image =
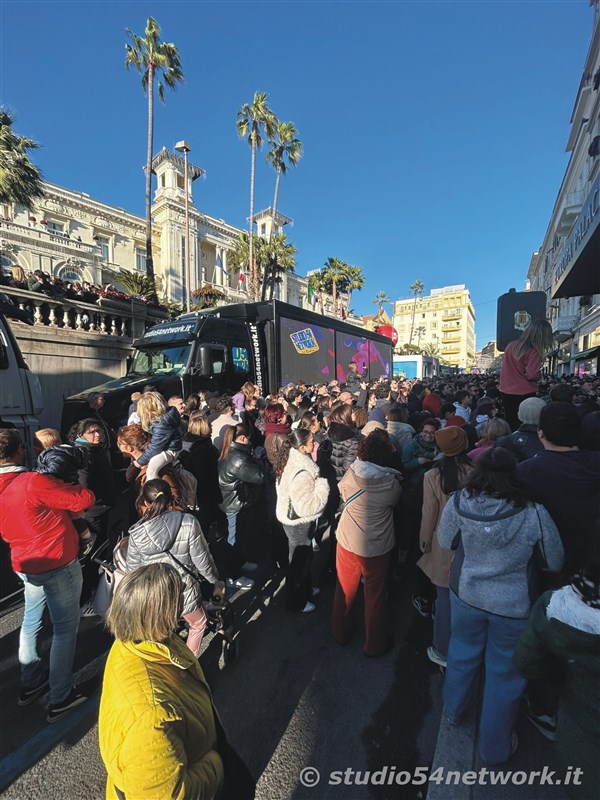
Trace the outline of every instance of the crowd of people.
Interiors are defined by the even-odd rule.
[[[108,283],[100,287],[88,281],[67,281],[42,270],[37,270],[28,274],[21,266],[12,266],[9,272],[0,269],[0,285],[42,294],[54,300],[68,300],[77,301],[89,304],[97,304],[101,298],[109,298],[126,301],[137,299],[154,306],[161,307],[153,298],[144,295],[136,294],[132,295],[119,290],[114,284]]]
[[[332,640],[343,646],[358,632],[359,592],[364,596],[364,655],[383,658],[395,644],[387,606],[390,581],[411,583],[414,612],[434,623],[428,658],[445,670],[444,699],[447,722],[460,726],[471,703],[481,666],[486,666],[479,732],[479,752],[486,764],[504,764],[517,749],[516,716],[524,696],[532,724],[555,745],[560,764],[583,766],[586,786],[597,786],[600,734],[600,379],[540,376],[545,344],[543,337],[514,348],[510,370],[526,373],[532,393],[495,375],[441,376],[426,380],[382,379],[368,383],[351,365],[346,383],[292,384],[263,398],[257,386],[246,382],[233,397],[202,394],[164,398],[151,387],[133,395],[127,424],[114,431],[103,416],[104,396],[91,393],[85,415],[63,439],[50,428],[36,433],[37,463],[32,472],[24,466],[24,446],[15,430],[0,430],[0,532],[11,547],[13,566],[25,583],[25,612],[19,652],[22,674],[20,705],[31,703],[50,688],[49,723],[87,700],[73,683],[72,663],[80,614],[93,614],[97,569],[77,557],[106,542],[111,550],[126,532],[127,577],[117,587],[107,621],[116,639],[107,666],[100,715],[100,745],[114,796],[170,796],[171,787],[204,784],[210,798],[229,777],[223,737],[198,660],[206,624],[204,583],[216,597],[252,589],[260,569],[285,574],[284,604],[289,613],[309,615],[316,609],[324,580],[336,581],[331,617]],[[45,602],[54,626],[49,672],[43,668],[36,643]],[[146,738],[160,763],[144,771],[141,754]],[[316,576],[312,554],[325,547],[325,572]],[[187,649],[173,632],[178,619],[186,621]],[[174,723],[197,714],[207,722],[178,726]],[[149,684],[165,698],[150,703]],[[516,420],[509,420],[517,393]]]

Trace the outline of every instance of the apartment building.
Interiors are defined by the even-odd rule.
[[[413,346],[419,351],[427,345],[427,350],[443,359],[449,366],[466,368],[475,365],[475,314],[469,291],[464,284],[460,284],[431,290],[428,296],[399,300],[394,305],[393,323],[399,337],[398,348],[406,344]]]
[[[555,202],[550,220],[542,245],[532,256],[528,273],[528,289],[547,292],[547,317],[551,322],[558,346],[548,365],[551,372],[559,374],[599,374],[600,346],[600,0],[589,0],[593,10],[593,31],[571,117],[566,150],[571,156]]]

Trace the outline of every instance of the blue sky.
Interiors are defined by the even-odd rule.
[[[358,313],[374,313],[373,296],[383,289],[394,299],[408,296],[408,286],[419,277],[430,288],[466,282],[475,303],[478,348],[495,336],[496,297],[513,286],[522,290],[531,254],[541,243],[567,162],[569,121],[592,31],[592,12],[587,0],[360,2],[32,2],[3,0],[0,6],[1,45],[0,99],[17,114],[16,129],[44,144],[35,157],[48,180],[143,215],[146,139],[146,103],[137,74],[124,71],[126,27],[142,35],[149,14],[158,19],[165,40],[178,45],[187,82],[156,108],[155,150],[185,137],[192,147],[191,159],[208,172],[194,187],[195,205],[204,211],[243,227],[248,214],[250,150],[235,134],[235,113],[258,90],[267,91],[275,114],[296,124],[305,147],[305,158],[282,181],[279,209],[295,220],[287,235],[298,249],[298,271],[320,267],[330,255],[363,267],[368,282],[352,303]],[[257,164],[256,209],[271,205],[275,176],[262,155]]]

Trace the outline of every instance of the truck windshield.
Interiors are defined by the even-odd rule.
[[[188,364],[192,343],[184,343],[180,345],[158,346],[150,348],[138,349],[134,352],[133,361],[128,375],[183,374]]]

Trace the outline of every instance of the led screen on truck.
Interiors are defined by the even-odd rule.
[[[369,374],[370,380],[375,380],[382,376],[391,377],[391,345],[384,345],[370,340],[369,345]]]
[[[389,347],[376,342],[370,341],[363,337],[337,331],[336,336],[336,379],[341,383],[345,382],[348,366],[352,362],[356,363],[358,373],[368,380],[376,380],[382,376],[391,376],[390,356],[391,352],[391,342]]]
[[[302,380],[309,384],[329,382],[335,378],[334,331],[326,327],[281,317],[280,321],[281,381],[282,386]]]

